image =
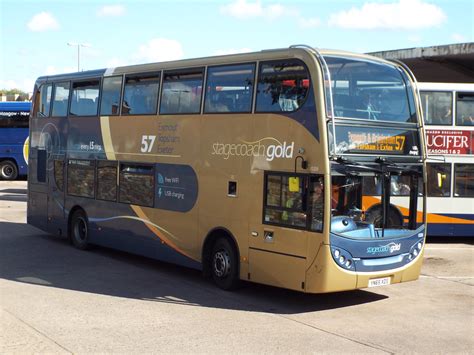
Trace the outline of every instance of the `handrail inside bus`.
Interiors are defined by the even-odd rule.
[[[324,76],[324,80],[327,84],[329,88],[329,92],[327,96],[325,91],[326,99],[329,95],[329,106],[326,111],[328,117],[331,122],[332,130],[332,144],[333,142],[332,153],[333,157],[337,156],[336,155],[336,139],[334,119],[334,107],[331,82],[331,77],[329,69],[325,60],[323,56],[318,49],[305,44],[298,44],[294,45],[291,45],[290,48],[303,48],[307,49],[313,53],[317,57],[322,68],[321,68]]]

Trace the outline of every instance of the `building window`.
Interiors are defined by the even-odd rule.
[[[42,84],[36,103],[36,111],[37,109],[36,117],[49,117],[50,112],[50,108],[52,93],[52,84],[44,84],[43,86]]]
[[[122,115],[133,115],[156,114],[159,88],[160,73],[148,73],[146,74],[127,75],[125,79],[124,97],[122,104]]]
[[[203,78],[204,70],[201,68],[176,71],[164,72],[163,87],[160,108],[160,114],[175,114],[200,113]]]
[[[117,197],[117,161],[97,161],[97,199],[109,201],[116,201]]]
[[[122,76],[114,76],[112,77],[107,77],[103,79],[103,83],[101,103],[100,114],[103,115],[119,115],[119,107],[120,99],[122,84]]]
[[[425,91],[420,93],[421,95],[421,100],[424,118],[427,125],[452,125],[452,92],[435,92]]]
[[[260,64],[259,77],[258,81],[256,111],[259,112],[268,112],[295,111],[301,107],[306,98],[310,84],[308,71],[302,62],[295,60],[285,60],[276,62],[264,63]]]
[[[125,203],[144,206],[153,207],[154,193],[154,173],[153,166],[149,165],[127,164],[120,164],[119,198],[120,202]]]
[[[455,164],[454,169],[454,196],[459,197],[474,197],[474,164]]]
[[[52,117],[66,117],[67,115],[68,101],[69,97],[70,83],[68,82],[62,82],[54,84],[54,96],[52,108]]]
[[[207,76],[206,95],[204,113],[230,112],[250,112],[252,108],[253,87],[255,67],[255,64],[241,64],[237,65],[209,67]]]
[[[67,180],[68,184],[67,189],[68,194],[71,195],[83,197],[94,198],[95,174],[95,165],[93,160],[78,160],[74,159],[68,161],[68,169]]]
[[[324,197],[323,180],[322,176],[313,176],[295,175],[283,173],[267,173],[265,179],[264,224],[270,224],[281,225],[303,229],[309,229],[315,231],[322,231],[323,226],[324,206]]]
[[[98,79],[88,81],[74,82],[72,85],[72,96],[71,101],[70,114],[76,116],[96,116],[97,114],[98,107],[99,87],[100,83]]]
[[[427,166],[427,191],[428,197],[450,197],[451,175],[451,164],[439,163],[428,163]]]
[[[456,104],[456,125],[461,126],[474,126],[474,93],[457,93]]]

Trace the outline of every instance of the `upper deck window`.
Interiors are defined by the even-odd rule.
[[[420,93],[424,118],[426,125],[452,125],[452,92],[446,92],[424,91]]]
[[[99,79],[86,81],[76,82],[73,83],[71,105],[70,110],[70,114],[76,116],[96,116],[98,108],[99,86]]]
[[[456,100],[456,125],[463,126],[474,126],[474,93],[466,93],[458,92]]]
[[[160,109],[160,114],[172,114],[199,113],[201,106],[201,100],[203,81],[203,68],[195,68],[191,69],[165,72],[164,74],[162,95]]]
[[[102,115],[119,115],[119,106],[122,84],[122,76],[104,77],[103,84],[100,113]]]
[[[251,108],[253,93],[255,64],[241,64],[228,66],[210,67],[208,70],[208,79],[207,79],[205,104],[204,113],[229,112],[250,112]]]
[[[303,62],[296,60],[281,60],[283,61],[265,62],[260,64],[260,68],[257,91],[257,95],[256,112],[271,112],[294,111],[300,108],[305,100],[310,85],[309,74]]]
[[[52,110],[52,117],[66,117],[67,115],[68,101],[69,97],[70,83],[68,82],[59,82],[54,85],[54,96]]]
[[[40,92],[38,96],[37,95],[37,100],[35,104],[35,109],[37,110],[36,115],[38,117],[48,117],[50,113],[51,100],[52,94],[52,84],[43,84],[40,89]]]
[[[413,94],[408,80],[396,67],[381,63],[358,59],[329,56],[325,57],[330,71],[335,117],[398,122],[416,122],[416,116],[413,101]]]
[[[160,77],[158,73],[149,73],[145,74],[135,74],[126,76],[125,82],[124,95],[122,103],[122,115],[129,115],[154,114],[156,113]]]

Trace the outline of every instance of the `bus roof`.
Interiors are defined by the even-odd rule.
[[[157,70],[157,65],[161,69],[177,69],[187,67],[192,67],[205,66],[211,61],[213,65],[220,65],[249,61],[280,59],[288,57],[300,56],[310,52],[312,47],[301,45],[284,48],[263,50],[256,52],[252,52],[196,58],[162,62],[156,62],[130,65],[112,68],[92,70],[72,73],[68,73],[51,76],[42,76],[37,79],[38,85],[51,79],[57,80],[86,79],[95,77],[106,76],[109,72],[112,75],[119,75],[123,73],[136,73]],[[394,65],[394,63],[384,59],[374,57],[369,55],[337,50],[321,49],[317,49],[322,55],[341,56],[376,61],[390,65]]]
[[[13,102],[0,102],[0,111],[11,111],[15,112],[16,111],[30,111],[31,106],[31,102],[26,101],[22,102],[21,101],[15,102],[11,101]]]

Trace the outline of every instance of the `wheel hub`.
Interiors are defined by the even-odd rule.
[[[219,277],[223,277],[227,276],[230,272],[231,267],[230,258],[229,254],[225,251],[223,250],[219,250],[221,251],[216,252],[213,259],[213,267],[215,275]]]
[[[7,165],[3,167],[2,172],[4,176],[9,177],[13,174],[13,169],[12,167]]]
[[[76,224],[75,223],[74,233],[77,238],[81,240],[85,240],[87,236],[87,226],[85,221],[83,218],[79,218]]]

